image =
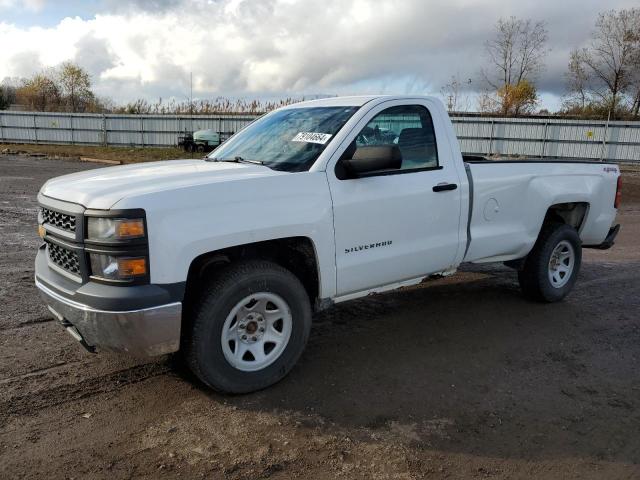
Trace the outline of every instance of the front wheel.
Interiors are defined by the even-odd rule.
[[[209,283],[195,309],[191,334],[185,343],[186,359],[191,369],[205,384],[218,391],[229,393],[245,393],[261,389],[276,383],[288,373],[301,355],[309,335],[311,323],[311,310],[308,296],[302,284],[294,274],[276,264],[264,261],[250,261],[225,268]]]
[[[548,302],[554,302],[562,300],[572,289],[576,281],[581,264],[581,241],[576,230],[567,224],[552,223],[544,226],[532,250],[527,257],[522,270],[518,271],[518,279],[522,290],[526,297],[537,301]]]

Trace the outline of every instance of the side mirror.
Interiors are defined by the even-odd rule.
[[[402,155],[397,145],[383,145],[381,146],[363,146],[356,149],[351,158],[344,158],[341,160],[345,169],[352,177],[356,177],[373,172],[379,171],[400,169],[402,164]]]

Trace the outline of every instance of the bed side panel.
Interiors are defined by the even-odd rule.
[[[484,262],[509,260],[524,257],[533,247],[549,207],[558,203],[584,202],[590,204],[579,233],[584,243],[590,245],[602,242],[615,218],[616,211],[613,207],[617,177],[619,173],[617,167],[606,164],[544,162],[536,163],[495,163],[470,164],[474,187],[474,198],[471,225],[471,243],[464,261]]]

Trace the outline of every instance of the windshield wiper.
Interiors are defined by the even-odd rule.
[[[245,159],[240,156],[236,156],[232,159],[225,159],[211,158],[210,161],[226,162],[245,163],[264,165],[264,162],[259,160],[255,160]]]

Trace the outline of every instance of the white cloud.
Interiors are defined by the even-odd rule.
[[[46,1],[44,0],[0,0],[0,10],[5,9],[14,8],[24,8],[30,11],[35,12],[39,12],[45,7]]]
[[[143,97],[172,96],[183,98],[188,93],[189,72],[193,70],[195,95],[244,95],[389,92],[436,93],[453,74],[475,79],[483,61],[483,43],[490,35],[496,20],[502,16],[514,15],[548,21],[552,51],[546,73],[540,79],[540,87],[555,94],[562,91],[562,76],[569,50],[585,41],[599,10],[605,8],[599,0],[565,1],[541,0],[533,4],[500,0],[390,0],[345,2],[338,0],[215,0],[156,0],[152,2],[107,3],[108,9],[90,19],[66,18],[52,28],[20,27],[0,22],[0,45],[10,48],[0,48],[0,79],[6,76],[24,76],[43,67],[52,66],[68,59],[75,59],[91,71],[98,92],[120,101]],[[619,0],[606,8],[631,6],[634,2]],[[42,7],[43,0],[26,2],[33,8]],[[0,0],[0,7],[17,4],[12,0]]]

